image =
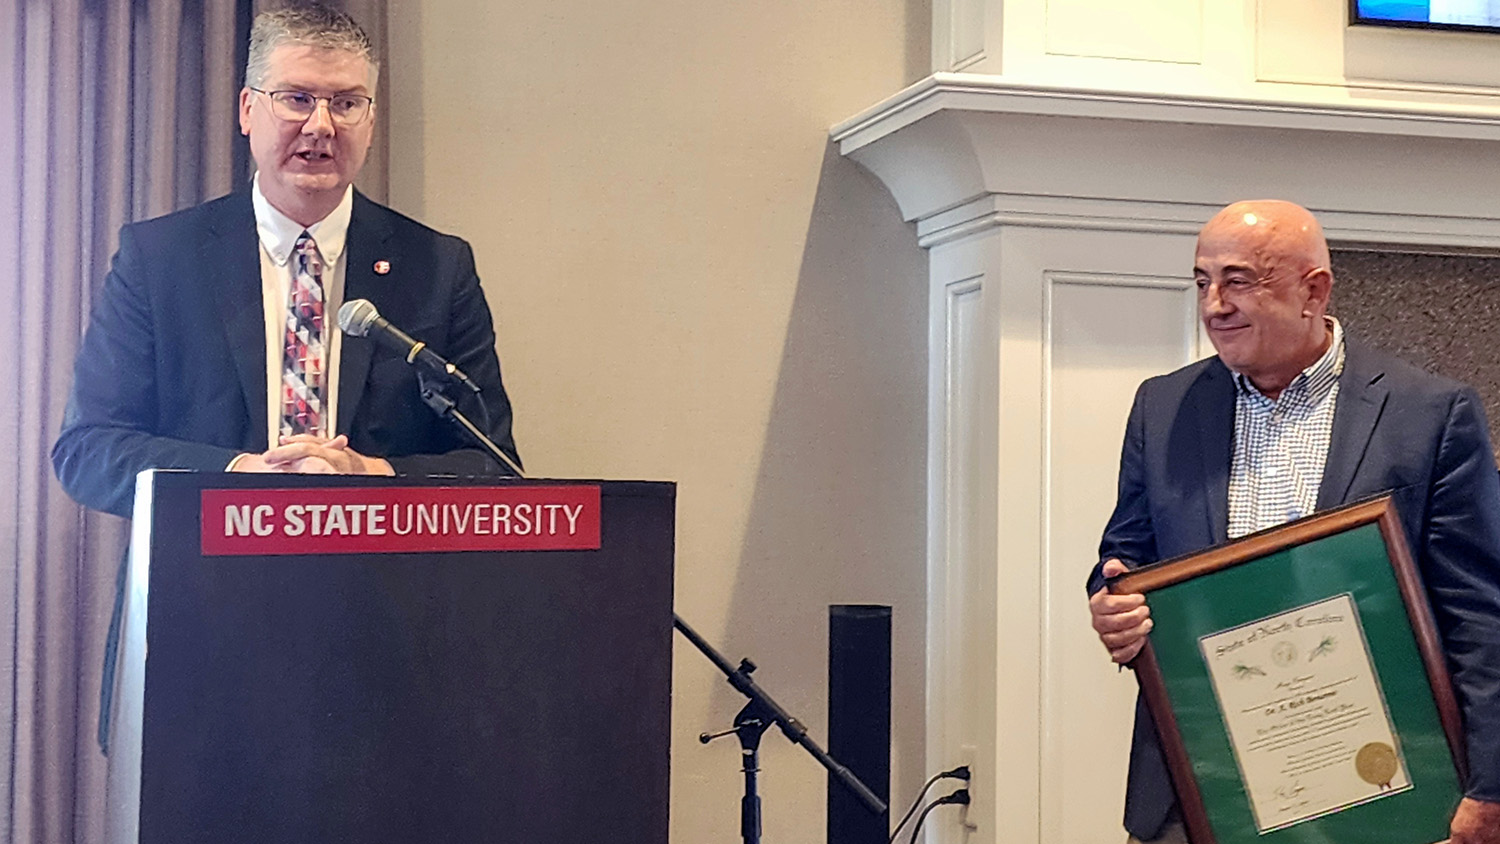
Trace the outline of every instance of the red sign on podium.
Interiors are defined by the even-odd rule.
[[[442,551],[589,550],[600,548],[600,489],[596,484],[546,486],[460,487],[411,487],[207,490],[201,492],[201,550],[205,556],[397,553]]]

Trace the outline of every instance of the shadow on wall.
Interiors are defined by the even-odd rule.
[[[876,603],[893,605],[893,786],[901,803],[924,779],[926,374],[927,257],[882,184],[830,146],[825,151],[752,503],[727,625],[729,655],[753,654],[763,668],[757,678],[827,747],[827,605],[837,603]],[[824,782],[820,767],[796,748],[765,770],[767,840],[811,840],[806,826],[777,833],[778,820],[821,818],[825,796],[821,786],[777,795],[774,782]],[[713,700],[709,723],[728,723],[744,700],[723,684]],[[767,737],[762,750],[789,746],[778,732]]]

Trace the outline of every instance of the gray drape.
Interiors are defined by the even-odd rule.
[[[168,212],[229,191],[249,174],[247,147],[237,131],[236,106],[252,4],[248,0],[7,0],[0,5],[0,300],[0,365],[5,391],[0,407],[0,835],[5,841],[56,844],[103,840],[104,765],[95,740],[102,648],[128,523],[81,509],[67,498],[53,478],[48,455],[60,423],[76,348],[123,223]],[[383,36],[383,1],[346,3],[376,39]],[[372,156],[363,185],[378,198],[384,194],[385,159]]]

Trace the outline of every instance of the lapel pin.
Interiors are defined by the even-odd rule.
[[[386,260],[379,260],[374,263],[373,269],[375,273],[379,275],[385,275],[389,273],[391,268],[390,262]]]

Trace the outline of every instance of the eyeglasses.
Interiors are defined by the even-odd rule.
[[[250,90],[266,95],[270,101],[272,114],[280,119],[292,122],[304,122],[312,117],[320,102],[327,102],[330,119],[337,124],[347,126],[358,125],[369,116],[373,102],[372,97],[356,94],[338,94],[327,97],[321,97],[304,91],[290,90],[269,91],[249,86]]]

